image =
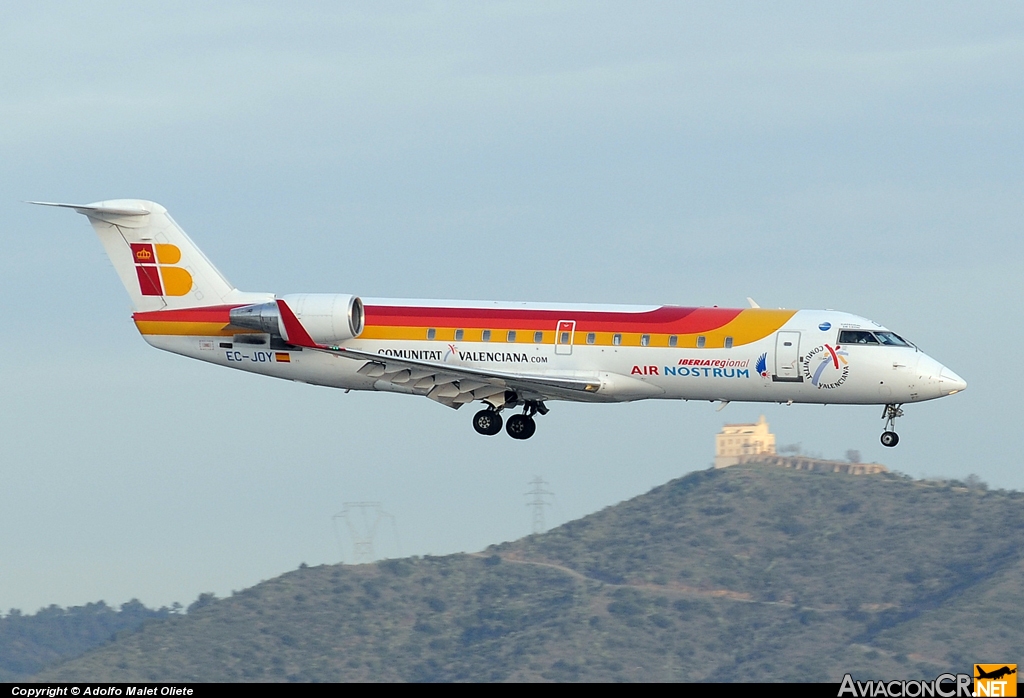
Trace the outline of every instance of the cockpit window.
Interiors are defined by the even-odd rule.
[[[891,332],[874,332],[875,336],[877,337],[881,344],[891,346],[899,346],[908,347],[912,346],[911,344],[896,334]]]
[[[839,333],[838,342],[840,345],[849,344],[865,344],[876,345],[880,343],[870,331],[853,330],[844,330]]]
[[[898,335],[892,332],[873,332],[861,330],[844,330],[839,333],[838,342],[840,345],[847,344],[878,345],[908,347],[914,346]]]

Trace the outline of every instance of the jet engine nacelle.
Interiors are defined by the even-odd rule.
[[[364,327],[364,311],[361,299],[350,294],[291,294],[281,297],[313,340],[319,344],[332,344],[358,337]],[[277,301],[264,303],[236,308],[230,311],[230,321],[233,326],[264,332],[288,340]]]
[[[364,324],[364,309],[361,299],[356,296],[345,294],[290,294],[281,298],[294,313],[312,339],[321,344],[330,344],[358,337],[362,332]]]

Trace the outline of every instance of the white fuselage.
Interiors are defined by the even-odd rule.
[[[585,333],[575,332],[571,342],[563,347],[551,342],[446,341],[442,339],[370,339],[359,337],[345,341],[342,346],[385,357],[421,359],[443,364],[535,376],[586,377],[600,381],[601,389],[574,399],[596,402],[613,402],[652,398],[693,400],[857,404],[909,403],[937,398],[965,389],[965,381],[913,346],[887,346],[876,344],[838,344],[838,333],[843,329],[885,330],[879,324],[841,311],[803,310],[795,312],[779,329],[758,340],[730,348],[588,345]],[[377,390],[415,394],[413,388],[357,372],[364,363],[321,352],[271,345],[272,337],[257,335],[219,337],[146,334],[146,340],[155,347],[227,367],[312,384],[355,390]],[[365,299],[368,310],[376,304],[399,305],[408,301]]]

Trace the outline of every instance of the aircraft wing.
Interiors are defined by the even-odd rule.
[[[387,356],[345,347],[318,344],[310,337],[284,300],[277,300],[278,305],[289,343],[344,358],[366,362],[357,372],[390,383],[400,391],[423,395],[455,409],[464,404],[502,394],[507,390],[515,391],[521,398],[536,400],[555,398],[579,400],[595,394],[603,385],[596,375],[591,380],[565,376],[521,373],[450,365],[443,363]]]
[[[337,356],[366,362],[357,372],[407,388],[410,392],[423,395],[456,409],[463,404],[485,399],[512,390],[521,397],[538,400],[556,398],[580,400],[597,392],[602,383],[596,377],[592,380],[557,376],[533,375],[452,365],[434,362],[386,356],[344,347],[314,347]]]

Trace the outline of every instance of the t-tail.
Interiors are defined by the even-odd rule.
[[[251,303],[270,298],[273,294],[257,294],[241,292],[228,281],[170,216],[164,207],[154,202],[132,199],[119,199],[84,205],[44,202],[28,202],[41,205],[69,208],[88,217],[130,297],[134,310],[141,312]]]

